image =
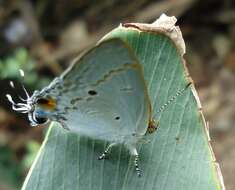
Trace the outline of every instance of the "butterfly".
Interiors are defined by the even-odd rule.
[[[36,126],[44,124],[50,121],[54,121],[58,122],[66,129],[80,135],[109,142],[108,146],[98,159],[104,159],[114,145],[123,144],[134,158],[135,169],[138,176],[142,176],[139,166],[139,155],[137,149],[137,145],[147,132],[149,126],[151,130],[155,128],[153,124],[151,102],[147,90],[142,67],[134,54],[125,42],[119,39],[111,39],[100,43],[96,46],[75,60],[69,68],[56,78],[47,86],[39,91],[35,91],[31,97],[24,88],[27,98],[22,99],[23,103],[15,103],[9,94],[6,95],[12,106],[13,110],[28,114],[28,118],[32,126]]]

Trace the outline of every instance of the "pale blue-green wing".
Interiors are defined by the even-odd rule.
[[[57,99],[57,105],[56,114],[62,114],[64,121],[72,131],[77,131],[82,134],[97,137],[113,138],[112,135],[119,136],[136,132],[143,135],[146,131],[148,123],[151,118],[151,108],[148,96],[141,66],[138,61],[125,43],[117,39],[113,39],[101,43],[89,51],[79,59],[75,61],[71,67],[61,75],[60,82],[53,86],[47,95]]]

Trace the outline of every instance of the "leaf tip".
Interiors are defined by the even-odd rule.
[[[181,56],[182,56],[185,54],[186,50],[185,43],[183,39],[182,33],[179,27],[175,25],[177,21],[176,17],[172,16],[170,17],[163,13],[158,19],[151,24],[139,23],[128,23],[122,24],[118,27],[123,27],[127,28],[129,27],[142,31],[158,32],[163,34],[170,38],[175,44]]]

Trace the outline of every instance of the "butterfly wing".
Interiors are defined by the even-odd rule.
[[[126,136],[133,133],[142,135],[146,132],[147,126],[151,118],[151,108],[141,66],[138,62],[134,55],[130,50],[125,43],[117,39],[113,39],[101,43],[97,46],[89,51],[79,59],[77,59],[69,69],[62,74],[60,78],[54,81],[47,90],[46,95],[56,99],[57,107],[54,114],[57,119],[65,124],[71,130],[91,137],[113,141],[121,136]]]

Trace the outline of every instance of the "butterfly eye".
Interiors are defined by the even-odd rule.
[[[34,123],[37,123],[35,124],[39,125],[47,123],[48,119],[48,118],[43,117],[39,117],[37,114],[33,113],[33,117]]]

